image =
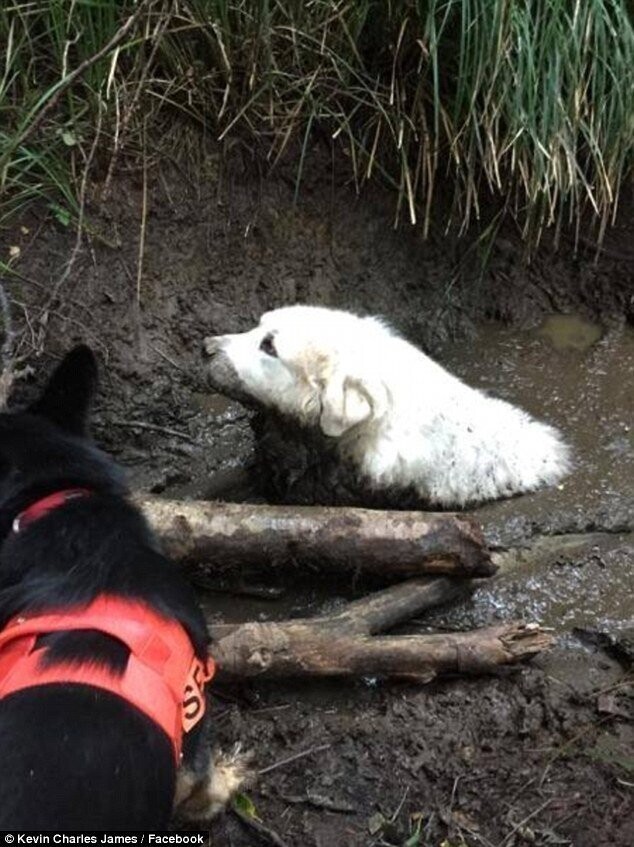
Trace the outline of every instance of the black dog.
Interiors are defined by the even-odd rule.
[[[171,562],[164,557],[142,516],[125,498],[126,491],[120,470],[86,438],[86,423],[97,374],[94,355],[84,346],[73,349],[54,373],[39,400],[23,412],[0,415],[0,830],[63,830],[162,829],[168,824],[175,802],[201,819],[218,810],[242,781],[241,769],[221,762],[214,773],[207,715],[186,732],[204,710],[202,687],[206,678],[208,639],[205,622],[192,591]]]

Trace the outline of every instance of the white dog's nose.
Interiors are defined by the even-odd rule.
[[[208,356],[212,356],[219,352],[222,347],[222,336],[209,336],[204,339],[203,343],[203,347],[204,351]]]

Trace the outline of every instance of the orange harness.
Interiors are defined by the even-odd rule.
[[[204,686],[213,676],[216,667],[210,656],[205,664],[195,656],[190,639],[181,625],[161,616],[145,605],[117,597],[102,595],[86,607],[13,618],[0,634],[0,699],[19,690],[52,683],[79,683],[107,690],[123,698],[142,711],[163,729],[172,742],[177,764],[180,760],[183,733],[195,726],[205,713]],[[117,639],[128,647],[130,653],[125,672],[120,676],[100,664],[57,663],[49,667],[42,666],[41,660],[47,648],[34,649],[39,635],[72,630],[96,630]]]
[[[215,664],[210,656],[205,663],[196,657],[189,637],[180,623],[160,615],[144,603],[104,594],[86,606],[13,617],[0,633],[0,699],[20,690],[53,683],[75,683],[93,686],[116,694],[136,707],[161,727],[171,740],[177,764],[180,760],[183,734],[193,728],[203,716],[206,708],[204,686],[215,674]],[[47,648],[36,648],[37,637],[57,631],[96,630],[121,641],[130,651],[125,671],[120,675],[98,663],[90,664],[67,662],[44,667],[41,661]],[[67,501],[61,499],[53,508]]]

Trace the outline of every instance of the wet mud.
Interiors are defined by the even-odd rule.
[[[493,615],[529,615],[565,634],[575,627],[626,629],[634,624],[634,365],[634,331],[628,326],[613,331],[574,315],[550,315],[530,330],[487,327],[479,333],[475,347],[477,355],[466,360],[463,346],[451,345],[444,350],[446,364],[472,384],[517,404],[560,428],[573,448],[574,470],[559,486],[524,496],[487,505],[476,511],[490,544],[503,550],[511,548],[513,553],[501,556],[502,572],[491,586],[486,585],[476,594],[464,622],[481,622]]]
[[[634,231],[627,221],[608,236],[614,255],[595,265],[590,251],[545,247],[528,267],[521,262],[522,248],[513,233],[501,232],[484,275],[463,258],[460,243],[447,236],[423,244],[413,231],[391,231],[388,201],[377,191],[357,199],[347,185],[308,175],[302,200],[293,206],[293,188],[283,179],[260,184],[249,174],[207,183],[166,172],[152,181],[140,288],[136,284],[141,196],[139,179],[121,179],[107,209],[87,209],[92,228],[105,238],[88,238],[74,254],[75,236],[37,209],[0,237],[0,253],[19,246],[15,278],[7,282],[16,321],[18,369],[29,368],[15,386],[13,402],[27,399],[52,363],[72,342],[83,340],[97,349],[105,371],[93,429],[97,441],[127,467],[133,488],[174,497],[211,497],[240,475],[254,453],[249,411],[207,389],[199,350],[205,335],[246,329],[267,309],[294,302],[318,303],[380,314],[461,377],[559,426],[573,444],[576,468],[561,487],[485,506],[477,512],[501,565],[499,576],[480,586],[472,599],[410,623],[408,631],[466,627],[519,617],[535,618],[557,630],[557,648],[525,667],[486,678],[441,680],[425,688],[377,680],[261,682],[215,687],[213,708],[222,745],[239,740],[255,752],[257,766],[265,771],[248,792],[258,816],[286,845],[398,845],[512,847],[523,844],[629,847],[634,829],[634,701],[628,630],[634,629],[634,394],[633,265],[626,254]],[[331,610],[364,587],[327,578],[309,584],[281,585],[265,599],[197,586],[207,613],[215,620],[265,619]],[[214,843],[247,847],[267,840],[229,814],[214,824]],[[56,297],[51,296],[72,255],[73,264]]]

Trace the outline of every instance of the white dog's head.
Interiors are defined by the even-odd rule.
[[[253,401],[309,424],[317,424],[327,436],[340,437],[357,425],[380,419],[386,413],[388,394],[385,384],[373,374],[368,362],[377,348],[373,343],[390,332],[377,318],[360,318],[352,314],[319,307],[292,306],[265,313],[256,329],[240,334],[208,337],[203,344],[210,358],[209,373],[212,386],[242,401]]]

